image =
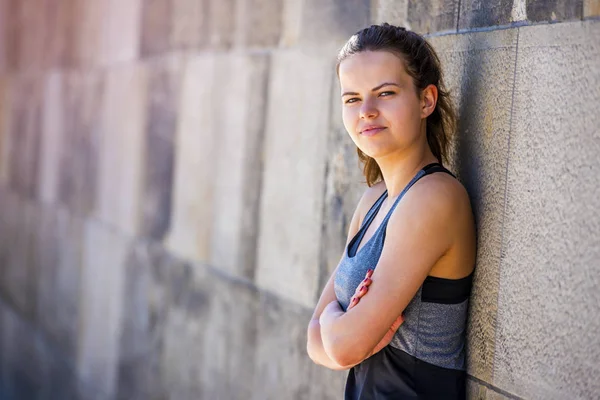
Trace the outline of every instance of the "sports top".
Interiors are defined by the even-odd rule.
[[[462,399],[466,397],[465,378],[465,333],[470,293],[473,273],[463,279],[450,279],[428,276],[404,311],[404,321],[387,347],[350,369],[346,384],[345,400],[392,399]],[[387,224],[394,210],[406,192],[422,177],[437,172],[451,173],[440,164],[434,162],[421,169],[402,191],[373,235],[357,253],[358,246],[387,196],[387,189],[374,204],[366,215],[358,232],[348,244],[334,280],[334,290],[342,309],[346,310],[353,295],[369,269],[375,269],[383,248]]]

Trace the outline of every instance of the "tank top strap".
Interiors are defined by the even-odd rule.
[[[380,196],[372,206],[363,219],[363,221],[361,225],[361,229],[365,224],[370,224],[372,220],[375,216],[379,210],[383,202],[387,197],[388,192],[387,188]]]
[[[385,227],[397,205],[409,189],[419,180],[423,177],[430,174],[437,172],[444,172],[449,174],[454,177],[454,175],[448,170],[439,163],[432,163],[427,165],[417,172],[417,173],[401,192],[390,209],[382,222]]]

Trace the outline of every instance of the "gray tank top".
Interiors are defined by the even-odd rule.
[[[461,370],[465,370],[465,332],[468,308],[468,299],[470,294],[472,278],[473,274],[461,279],[447,279],[428,276],[404,311],[404,321],[389,345],[416,358],[439,367]],[[387,196],[387,189],[374,204],[365,217],[360,229],[345,249],[344,255],[334,279],[334,288],[336,296],[343,310],[346,310],[355,291],[369,269],[375,270],[384,245],[386,226],[395,208],[407,191],[422,177],[435,172],[451,173],[439,164],[429,164],[418,172],[399,195],[380,225],[365,245],[357,252],[358,247],[368,228]]]

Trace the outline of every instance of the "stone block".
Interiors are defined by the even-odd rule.
[[[475,381],[471,379],[467,379],[467,399],[472,400],[485,400],[488,398],[486,397],[487,389]]]
[[[106,65],[133,61],[138,56],[141,6],[141,0],[111,0],[99,2],[92,2],[79,0],[75,8],[75,23],[74,30],[77,35],[74,44],[74,60],[77,65],[86,67]]]
[[[41,83],[39,79],[22,77],[13,79],[10,85],[8,106],[10,124],[7,128],[7,139],[10,150],[9,158],[9,184],[14,191],[26,198],[33,198],[37,190],[37,185],[39,142],[39,132],[41,128]]]
[[[209,10],[215,3],[208,0],[172,0],[171,9],[172,15],[172,19],[170,35],[170,44],[173,48],[180,49],[198,49],[207,45],[209,35],[209,29],[210,19]]]
[[[0,76],[8,71],[8,51],[7,51],[9,39],[9,26],[10,20],[8,16],[11,9],[9,6],[10,4],[8,0],[0,0],[0,37],[4,38],[0,42]]]
[[[408,0],[372,0],[371,15],[371,23],[380,24],[386,22],[394,25],[407,27],[408,17]]]
[[[79,305],[82,252],[83,220],[71,215],[64,209],[59,209],[46,206],[41,210],[40,219],[36,228],[36,246],[37,250],[34,254],[34,263],[37,273],[36,320],[40,329],[56,351],[64,357],[70,360],[76,359],[78,330],[80,320]]]
[[[77,60],[76,56],[78,33],[78,19],[81,0],[63,0],[59,2],[45,2],[46,23],[45,27],[44,54],[44,66],[47,68],[65,68],[74,66]]]
[[[185,265],[171,257],[156,245],[140,244],[133,246],[128,255],[125,272],[125,294],[123,308],[123,323],[120,339],[118,397],[130,399],[162,399],[168,397],[162,370],[162,361],[164,342],[169,306],[177,293],[173,293],[172,279],[182,276],[181,271],[185,269]]]
[[[277,399],[281,398],[292,399],[334,399],[342,397],[347,372],[334,372],[312,363],[306,352],[306,330],[312,311],[268,294],[264,294],[260,297],[258,321],[258,338],[256,346],[255,377],[255,384],[251,399]],[[285,331],[285,335],[280,334]]]
[[[319,283],[318,289],[315,293],[315,302],[317,301],[327,281],[337,266],[345,248],[349,226],[355,210],[362,195],[367,188],[366,181],[362,172],[362,166],[359,162],[355,145],[345,129],[342,119],[342,104],[340,86],[337,76],[332,76],[333,81],[331,96],[331,111],[326,148],[326,168],[324,206],[322,225],[320,255]]]
[[[64,76],[63,85],[62,114],[55,118],[62,118],[62,141],[60,145],[59,172],[57,193],[59,202],[78,215],[89,215],[94,209],[97,186],[99,142],[101,135],[101,112],[104,76],[99,73],[70,72]]]
[[[227,49],[231,47],[235,38],[235,22],[236,8],[239,0],[222,0],[217,2],[213,1],[209,1],[208,6],[208,20],[209,34],[208,47],[212,49]]]
[[[10,12],[9,24],[7,27],[9,31],[8,36],[10,38],[9,45],[9,56],[11,65],[13,69],[17,69],[21,72],[32,72],[41,70],[44,62],[46,19],[45,15],[46,7],[40,5],[34,0],[21,0],[23,1],[10,2],[8,11]]]
[[[594,397],[600,390],[599,372],[600,360],[599,321],[596,315],[600,304],[598,268],[599,248],[600,151],[598,103],[600,99],[600,71],[597,66],[600,59],[600,25],[593,21],[520,28],[507,188],[507,201],[504,229],[504,246],[500,274],[501,283],[498,304],[497,333],[493,384],[521,397],[553,399]]]
[[[85,227],[82,266],[80,278],[81,296],[79,307],[80,320],[77,359],[78,374],[83,382],[92,383],[95,388],[108,396],[116,394],[120,337],[123,309],[125,266],[129,243],[124,237],[92,220],[88,220]]]
[[[0,186],[8,186],[9,178],[10,154],[10,143],[9,139],[10,119],[11,115],[10,110],[10,98],[8,78],[6,76],[0,75]]]
[[[170,389],[170,395],[176,398],[249,398],[253,395],[254,359],[257,336],[257,320],[258,294],[255,288],[245,282],[232,280],[213,270],[197,266],[179,269],[171,278],[171,286],[172,300],[169,309],[165,332],[162,363],[166,384]]]
[[[238,2],[236,10],[236,45],[244,47],[274,47],[279,44],[282,33],[284,6],[285,0],[245,0]]]
[[[420,34],[424,34],[445,31],[456,31],[458,26],[459,4],[459,0],[408,0],[408,7],[407,11],[408,21],[408,26],[411,30]]]
[[[36,250],[35,233],[39,219],[38,211],[32,202],[24,199],[17,194],[4,191],[3,196],[2,222],[4,232],[2,234],[2,264],[0,268],[2,275],[0,286],[7,300],[14,309],[27,318],[33,317],[37,291],[35,285],[37,271],[33,256]]]
[[[459,29],[464,30],[481,27],[503,25],[509,24],[512,20],[513,5],[514,1],[510,0],[496,0],[484,2],[477,0],[467,0],[460,3]]]
[[[141,197],[144,175],[143,176],[147,93],[146,70],[135,64],[111,69],[106,76],[102,122],[102,133],[99,144],[98,175],[97,198],[95,202],[97,218],[132,236],[138,231],[141,217]]]
[[[586,17],[595,17],[600,16],[600,0],[584,0],[584,7],[583,16]]]
[[[94,17],[102,21],[102,26],[99,52],[100,56],[99,64],[105,65],[110,64],[130,63],[137,59],[139,54],[140,40],[141,10],[144,0],[107,0],[99,3],[104,5],[103,13]]]
[[[583,0],[528,0],[526,7],[528,21],[536,22],[574,20],[582,18],[583,4]]]
[[[254,275],[257,217],[261,171],[261,157],[266,106],[266,91],[268,60],[265,56],[202,56],[189,61],[185,72],[180,116],[178,126],[174,192],[173,217],[167,244],[169,248],[183,257],[209,263],[225,270],[232,274],[252,279]],[[233,100],[230,95],[233,91],[238,93]],[[198,184],[190,185],[191,180]]]
[[[142,2],[141,11],[141,15],[140,52],[142,56],[149,56],[168,51],[170,44],[170,33],[172,29],[173,15],[173,4],[171,0],[151,0]]]
[[[324,191],[326,133],[328,129],[331,80],[334,73],[333,60],[326,57],[294,51],[276,54],[272,61],[269,89],[264,160],[264,170],[260,208],[260,220],[257,282],[259,286],[308,307],[312,307],[318,284],[319,253]]]
[[[59,73],[51,73],[46,76],[43,91],[42,118],[41,128],[39,136],[39,161],[37,189],[37,198],[45,203],[52,204],[57,204],[59,197],[59,187],[61,160],[65,152],[64,148],[66,140],[64,131],[66,123],[65,118],[65,99],[64,76]]]
[[[58,350],[47,343],[43,339],[37,342],[36,350],[40,361],[40,367],[43,372],[43,382],[38,399],[60,399],[69,400],[90,399],[105,399],[100,392],[90,391],[95,394],[83,396],[82,385],[77,376],[73,360],[67,358]]]
[[[457,174],[469,193],[477,227],[478,250],[472,295],[470,301],[470,311],[468,333],[468,369],[470,374],[486,382],[491,382],[494,354],[497,306],[504,212],[507,164],[511,118],[511,105],[514,80],[517,34],[514,29],[430,38],[430,42],[439,54],[445,76],[446,85],[452,94],[459,116],[458,132],[452,141],[449,164],[449,168]]]
[[[35,334],[32,326],[17,313],[7,307],[2,307],[3,311],[0,313],[2,334],[1,352],[4,365],[3,394],[3,398],[12,399],[35,399],[40,396],[45,382],[45,378],[38,350],[40,337]]]
[[[301,29],[299,37],[299,44],[305,46],[316,46],[321,47],[325,46],[332,51],[332,57],[335,57],[335,50],[340,47],[355,33],[369,24],[370,18],[370,10],[371,6],[369,0],[336,0],[325,2],[317,0],[307,0],[303,2],[301,12]]]
[[[162,240],[170,226],[174,161],[175,157],[174,139],[177,127],[177,118],[180,101],[181,67],[182,58],[176,56],[159,59],[147,64],[147,76],[148,82],[146,112],[144,162],[144,173],[142,193],[142,210],[141,231],[142,235],[157,240]]]

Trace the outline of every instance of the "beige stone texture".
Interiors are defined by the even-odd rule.
[[[64,79],[62,74],[58,73],[52,73],[47,75],[44,84],[44,89],[42,104],[42,120],[40,133],[39,166],[37,188],[37,198],[45,203],[54,204],[58,201],[58,184],[60,176],[60,162],[64,140],[64,125],[65,123],[63,115],[64,100]]]
[[[141,0],[121,0],[87,1],[79,0],[76,7],[77,12],[75,26],[76,40],[75,45],[75,63],[80,66],[88,67],[114,64],[133,61],[137,57],[139,49],[140,29]]]
[[[256,372],[254,358],[257,336],[257,290],[246,283],[232,280],[214,270],[198,266],[183,265],[171,270],[170,282],[172,298],[166,322],[163,350],[162,369],[166,385],[171,389],[170,394],[177,398],[251,398],[253,391],[253,377]],[[238,329],[231,329],[233,323]]]
[[[84,228],[82,265],[80,283],[80,319],[77,358],[78,374],[83,382],[91,382],[99,390],[109,396],[113,396],[117,389],[120,334],[122,324],[125,266],[129,243],[127,239],[108,227],[89,219]]]
[[[158,57],[145,64],[147,71],[148,81],[145,130],[144,173],[141,233],[144,237],[148,237],[158,241],[162,241],[169,228],[171,213],[172,191],[175,150],[175,135],[177,131],[177,122],[180,100],[180,90],[182,79],[183,57],[179,55],[174,55],[163,57]]]
[[[96,198],[99,141],[101,136],[101,127],[103,87],[104,75],[99,72],[84,72],[74,71],[63,75],[62,86],[61,113],[56,115],[57,120],[51,122],[63,132],[55,132],[48,137],[49,141],[61,139],[60,143],[56,145],[59,150],[59,172],[56,192],[59,203],[65,205],[74,213],[78,215],[88,215],[93,212]],[[52,193],[51,187],[47,192]],[[53,93],[47,94],[52,97]]]
[[[9,139],[10,119],[11,114],[10,111],[10,102],[9,83],[7,76],[0,75],[0,186],[7,186],[9,179],[10,143]]]
[[[368,25],[371,7],[370,0],[333,0],[325,2],[318,0],[304,0],[300,12],[295,17],[301,20],[297,45],[305,47],[317,47],[323,50],[330,51],[334,58],[336,49],[342,46],[354,33]],[[285,20],[292,23],[291,29],[297,28],[293,17]]]
[[[143,184],[143,175],[147,92],[146,70],[137,64],[114,67],[107,72],[105,85],[101,134],[99,138],[98,183],[95,216],[131,237],[138,232],[141,215],[141,199]]]
[[[309,307],[314,306],[314,295],[318,285],[319,243],[322,219],[325,149],[328,125],[330,88],[334,67],[331,59],[323,55],[293,51],[276,54],[272,59],[269,89],[268,118],[266,128],[264,172],[261,198],[257,282],[259,286],[283,297]]]
[[[208,46],[212,49],[229,49],[232,45],[235,38],[235,19],[237,3],[241,0],[223,0],[216,2],[211,0],[208,9],[208,16],[209,36]]]
[[[9,30],[9,16],[11,10],[9,6],[9,0],[0,0],[0,37],[4,38],[8,38]],[[8,50],[7,52],[8,44],[8,40],[0,40],[0,76],[8,71]]]
[[[189,61],[185,67],[182,80],[182,92],[180,100],[180,113],[177,128],[173,188],[173,196],[171,226],[166,242],[167,247],[181,256],[194,260],[208,262],[210,255],[211,220],[213,213],[212,178],[214,173],[213,168],[216,158],[215,146],[220,135],[216,134],[221,122],[211,118],[214,110],[211,106],[213,86],[206,83],[214,80],[218,60],[212,56],[201,56]],[[191,186],[189,182],[197,182]]]
[[[2,264],[0,268],[2,279],[0,283],[0,287],[5,297],[16,311],[28,318],[33,318],[35,306],[36,289],[35,282],[37,271],[33,258],[36,251],[35,234],[39,220],[39,214],[33,202],[26,199],[3,188],[2,195],[2,224],[4,228],[1,253]]]
[[[497,331],[493,384],[521,397],[553,399],[576,398],[590,398],[600,393],[600,338],[597,334],[600,324],[596,314],[600,306],[598,263],[600,252],[598,241],[600,234],[600,160],[600,118],[596,108],[600,98],[600,71],[597,66],[600,59],[600,25],[593,21],[519,28],[519,44],[508,175],[508,184],[498,309]]]
[[[235,45],[241,47],[274,47],[278,45],[280,41],[282,30],[284,14],[284,6],[285,0],[242,0],[237,2],[236,13],[236,32]],[[298,16],[290,16],[293,18]],[[299,4],[302,2],[295,2]]]
[[[420,1],[408,1],[407,18],[407,28],[421,34],[425,34],[437,32],[451,32],[457,30],[460,1],[456,0],[422,0]]]
[[[74,66],[77,60],[76,46],[78,38],[77,34],[78,28],[78,19],[80,7],[80,0],[62,0],[58,2],[45,1],[45,15],[46,21],[44,35],[44,68],[53,69],[70,67]]]
[[[172,220],[167,246],[180,255],[190,259],[209,263],[225,270],[232,274],[252,278],[254,269],[256,240],[255,236],[260,182],[260,153],[262,149],[265,108],[267,60],[264,56],[241,56],[201,56],[190,60],[185,71],[178,126]]]
[[[151,0],[142,2],[141,10],[140,55],[145,56],[154,55],[168,50],[170,45],[170,37],[173,14],[173,5],[171,0]]]
[[[505,181],[509,144],[512,93],[514,85],[514,73],[517,35],[515,29],[431,38],[430,41],[440,56],[447,86],[451,93],[459,114],[458,132],[453,140],[449,168],[457,174],[469,193],[477,225],[478,250],[472,295],[470,301],[470,311],[468,333],[468,369],[470,374],[486,382],[491,381],[493,367],[499,280],[498,282],[504,215]]]
[[[273,400],[281,398],[298,399],[304,398],[337,399],[342,398],[347,372],[332,371],[313,363],[306,353],[306,330],[312,311],[280,298],[263,293],[260,298],[258,320],[258,335],[256,347],[255,376],[252,400]]]
[[[8,25],[8,34],[11,39],[8,43],[9,49],[10,65],[22,72],[32,72],[39,71],[43,67],[45,50],[45,34],[46,20],[45,15],[46,7],[42,6],[35,0],[10,1],[9,6],[12,18],[9,18]]]
[[[42,390],[46,382],[45,370],[42,364],[39,350],[40,344],[40,338],[31,327],[27,320],[9,307],[2,306],[0,313],[0,325],[1,335],[0,352],[4,370],[0,394],[3,398],[26,399],[35,399],[42,395]]]
[[[160,246],[144,243],[138,243],[132,247],[127,258],[125,273],[125,295],[123,305],[123,323],[120,335],[119,370],[118,398],[139,399],[167,397],[167,389],[163,376],[165,372],[162,367],[164,337],[169,310],[175,296],[180,295],[179,286],[185,279],[174,280],[173,277],[182,277],[185,264],[171,257]]]
[[[408,0],[371,0],[371,23],[380,24],[386,22],[390,24],[401,26],[407,26],[408,18]]]
[[[12,189],[24,197],[33,198],[36,192],[38,168],[39,134],[41,127],[41,80],[31,76],[22,76],[11,79],[8,94],[9,100],[7,108],[10,115],[10,125],[8,125],[7,130],[10,151],[9,156],[9,183]]]
[[[35,246],[37,250],[34,254],[33,263],[37,271],[35,278],[37,291],[36,302],[36,320],[41,330],[63,357],[68,360],[73,361],[76,355],[80,316],[79,309],[80,282],[82,255],[83,221],[64,210],[50,206],[46,206],[41,209],[35,237]]]
[[[600,0],[584,0],[584,9],[583,14],[584,18],[587,17],[595,17],[600,16]]]
[[[471,379],[467,379],[467,399],[472,400],[485,400],[487,399],[486,395],[487,389]]]
[[[209,29],[209,12],[210,2],[206,0],[172,0],[172,22],[170,34],[170,39],[172,47],[178,49],[197,49],[205,45],[208,39]]]

